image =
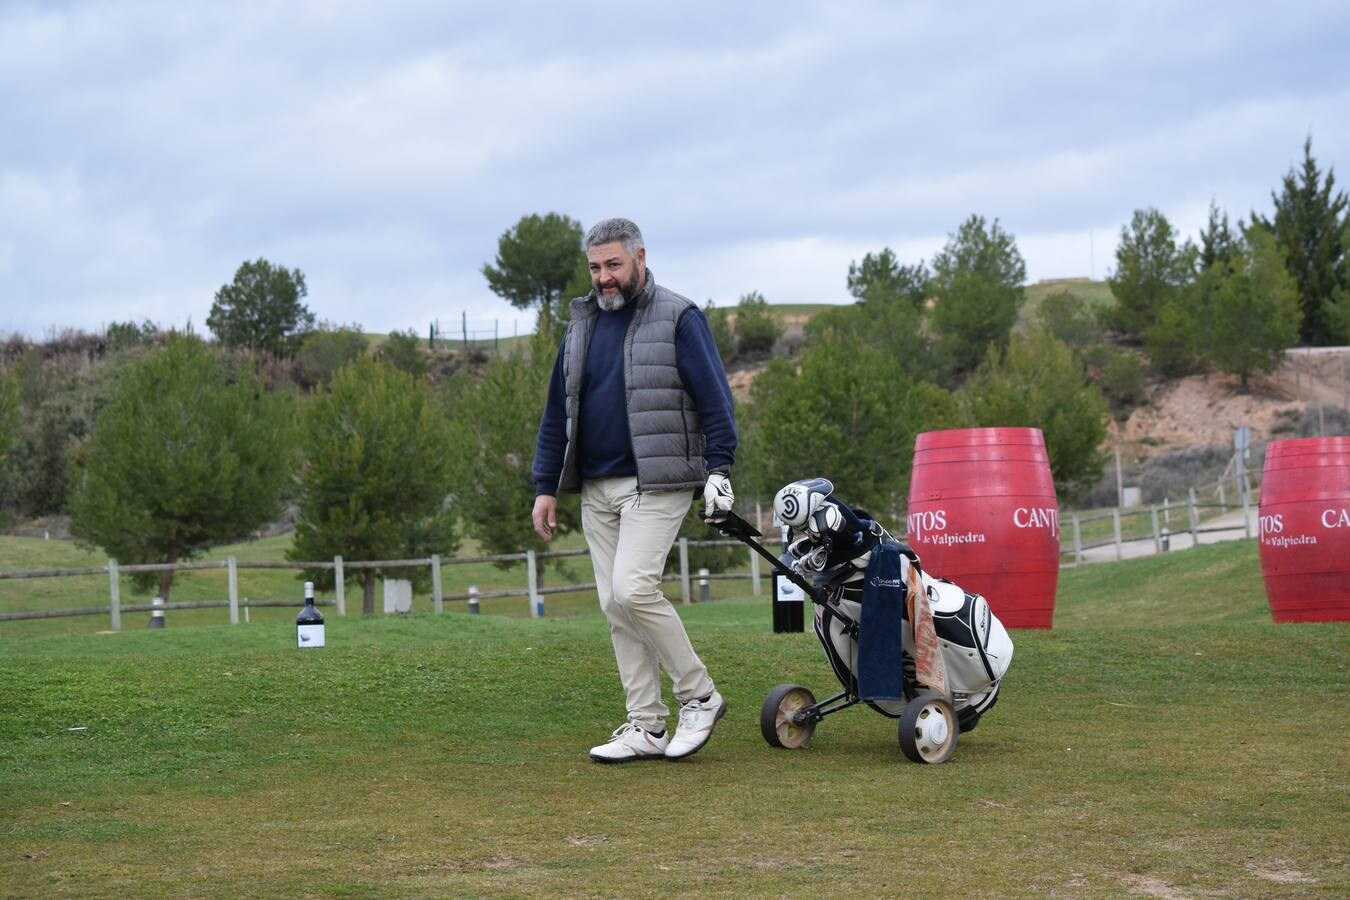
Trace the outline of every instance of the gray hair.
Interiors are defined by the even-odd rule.
[[[623,218],[608,218],[597,223],[587,232],[584,243],[587,250],[595,246],[619,241],[630,256],[636,256],[637,250],[645,246],[640,229],[633,221]]]

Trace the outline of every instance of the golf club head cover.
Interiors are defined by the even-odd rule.
[[[780,489],[774,497],[774,510],[779,519],[795,533],[803,531],[813,514],[817,512],[833,491],[833,484],[827,479],[819,477],[793,482]]]

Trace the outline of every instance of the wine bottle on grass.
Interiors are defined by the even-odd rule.
[[[305,604],[296,619],[297,629],[297,646],[301,648],[323,647],[325,642],[324,635],[324,619],[322,614],[315,605],[313,583],[308,581],[304,583]]]

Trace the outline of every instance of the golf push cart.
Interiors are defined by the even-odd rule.
[[[761,532],[734,513],[706,522],[725,535],[743,542],[770,563],[777,573],[802,589],[814,604],[814,631],[843,690],[819,702],[808,688],[790,683],[774,686],[763,702],[760,719],[762,735],[771,746],[792,749],[805,746],[823,717],[860,703],[899,721],[899,743],[905,756],[916,763],[942,764],[954,751],[959,733],[971,731],[997,700],[1001,681],[1014,650],[1007,632],[982,597],[923,572],[916,552],[893,537],[865,511],[851,509],[833,496],[833,484],[825,478],[811,478],[784,486],[774,498],[775,514],[789,529],[787,550],[779,557],[760,544]]]

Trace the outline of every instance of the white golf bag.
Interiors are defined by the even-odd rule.
[[[1001,681],[1013,657],[1013,642],[983,596],[969,593],[954,583],[923,573],[917,554],[863,512],[852,510],[830,495],[833,487],[826,479],[808,479],[784,487],[775,498],[775,511],[790,530],[790,544],[782,561],[814,583],[834,605],[815,603],[814,628],[831,666],[846,691],[858,695],[858,623],[862,622],[864,579],[874,551],[883,543],[896,545],[900,551],[901,581],[907,585],[921,584],[928,601],[946,675],[948,697],[963,733],[973,729],[981,716],[996,704]],[[902,716],[907,702],[926,687],[916,681],[914,630],[907,611],[902,620],[902,666],[905,699],[863,701],[893,719]]]

